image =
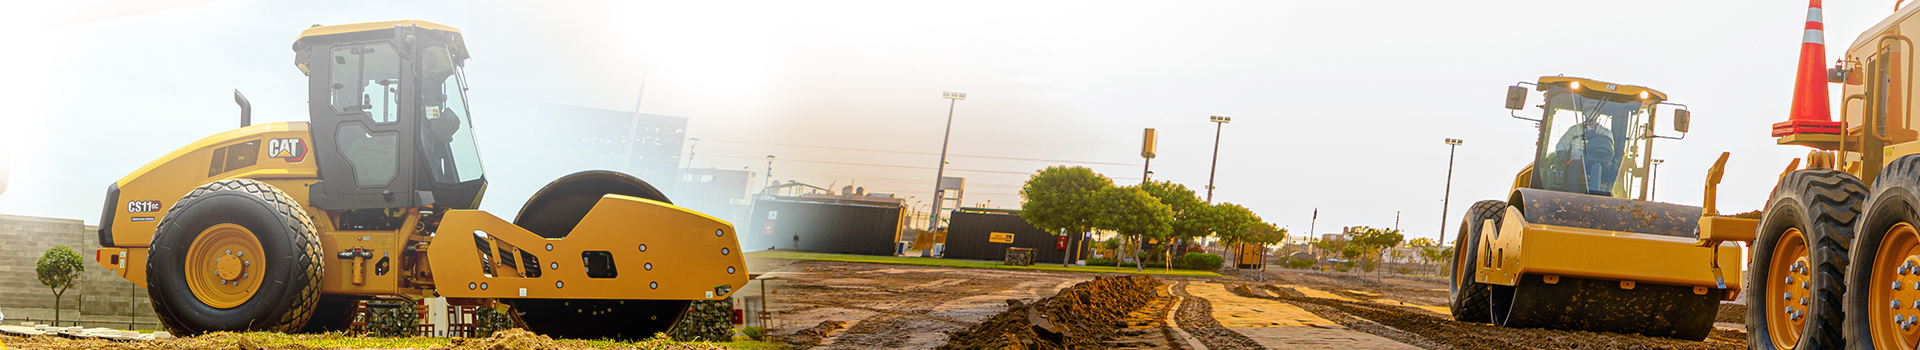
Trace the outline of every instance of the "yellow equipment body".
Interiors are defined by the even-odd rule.
[[[1711,290],[1725,290],[1713,296],[1722,300],[1734,300],[1739,290],[1741,274],[1734,267],[1740,266],[1741,251],[1736,243],[1723,242],[1712,248],[1698,247],[1695,239],[1670,236],[1528,223],[1518,209],[1509,207],[1503,225],[1495,228],[1489,220],[1482,232],[1498,232],[1498,235],[1483,236],[1482,247],[1483,257],[1475,279],[1481,283],[1514,286],[1523,274],[1535,274],[1555,278],[1559,276],[1578,277],[1636,283],[1651,283],[1690,287],[1703,296]],[[1730,267],[1719,276],[1705,265],[1708,260]]]
[[[1705,217],[1711,213],[1705,208],[1649,201],[1655,138],[1680,139],[1688,129],[1689,114],[1683,106],[1666,102],[1667,94],[1647,87],[1564,76],[1547,76],[1509,88],[1506,107],[1517,112],[1528,107],[1528,90],[1545,91],[1545,102],[1537,105],[1543,112],[1538,119],[1512,115],[1539,125],[1534,160],[1515,175],[1508,198],[1476,202],[1463,219],[1456,244],[1450,313],[1459,321],[1488,322],[1507,327],[1535,327],[1631,333],[1687,339],[1702,339],[1709,336],[1719,300],[1734,300],[1741,288],[1740,251],[1736,243],[1703,241],[1701,237],[1726,237],[1713,231],[1738,229],[1740,225]],[[1678,137],[1656,134],[1661,106],[1682,106],[1670,112]]]
[[[348,302],[446,297],[461,305],[512,305],[514,322],[543,333],[582,338],[645,338],[676,325],[691,301],[728,300],[749,278],[732,224],[670,203],[657,189],[634,177],[607,171],[583,171],[554,181],[534,195],[512,221],[477,209],[485,187],[465,102],[465,78],[459,73],[468,52],[457,28],[424,21],[405,20],[307,28],[296,40],[296,66],[310,78],[311,121],[250,125],[250,105],[236,91],[243,126],[188,143],[111,184],[100,224],[97,264],[150,292],[163,324],[178,333],[217,331],[333,331],[350,321]]]

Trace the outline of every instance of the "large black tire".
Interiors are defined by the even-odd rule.
[[[690,300],[603,300],[581,299],[507,299],[513,311],[517,312],[529,331],[559,337],[585,339],[606,338],[628,340],[646,339],[657,333],[670,331],[690,305]],[[562,177],[545,186],[533,196],[515,219],[515,224],[543,237],[564,238],[604,194],[616,194],[669,203],[667,197],[647,183],[629,175],[608,171],[585,171]]]
[[[1862,218],[1855,228],[1855,239],[1850,249],[1850,263],[1846,276],[1847,285],[1865,287],[1847,289],[1844,297],[1845,335],[1846,342],[1852,349],[1875,349],[1870,325],[1876,322],[1892,323],[1891,319],[1876,319],[1869,310],[1886,309],[1889,305],[1869,300],[1869,288],[1890,288],[1885,284],[1872,282],[1873,269],[1880,258],[1879,250],[1893,227],[1898,223],[1920,224],[1920,213],[1916,213],[1920,200],[1916,195],[1920,190],[1920,156],[1908,155],[1899,158],[1889,164],[1876,179],[1869,196],[1862,205]],[[1900,255],[1888,259],[1905,260]],[[1900,308],[1895,311],[1907,311],[1911,308]]]
[[[320,297],[322,269],[322,247],[310,217],[293,198],[271,185],[254,180],[233,179],[217,181],[200,187],[181,198],[160,221],[151,243],[146,269],[149,295],[159,319],[173,334],[194,335],[214,331],[261,331],[292,332],[300,330],[308,321]],[[230,308],[215,308],[194,295],[186,276],[186,260],[189,249],[199,234],[216,225],[229,223],[239,225],[252,233],[264,251],[258,258],[261,285],[246,301]]]
[[[1854,240],[1853,226],[1860,215],[1861,203],[1867,196],[1866,188],[1855,176],[1834,170],[1818,169],[1797,171],[1782,177],[1771,195],[1756,233],[1746,280],[1753,284],[1746,289],[1748,304],[1748,344],[1750,349],[1769,350],[1784,348],[1773,342],[1766,312],[1781,312],[1779,295],[1768,291],[1766,285],[1776,278],[1769,271],[1775,250],[1789,228],[1800,231],[1808,249],[1810,299],[1804,313],[1806,325],[1793,349],[1839,349],[1845,344],[1843,331],[1844,319],[1842,300],[1848,289],[1843,278],[1849,266],[1849,248]],[[1796,302],[1791,307],[1803,307]]]
[[[1491,321],[1489,307],[1489,287],[1474,280],[1476,269],[1476,263],[1479,259],[1478,245],[1481,235],[1481,222],[1492,219],[1496,227],[1501,224],[1508,204],[1502,201],[1492,200],[1485,200],[1474,203],[1462,220],[1461,226],[1455,242],[1454,272],[1450,286],[1450,312],[1457,321],[1486,323]]]

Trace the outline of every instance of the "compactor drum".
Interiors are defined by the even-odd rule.
[[[236,92],[243,127],[194,141],[110,185],[99,232],[98,263],[126,279],[147,288],[162,324],[180,335],[219,331],[332,331],[346,329],[362,300],[374,305],[376,324],[388,333],[409,333],[419,321],[410,307],[418,298],[445,297],[450,305],[483,307],[489,329],[509,324],[561,337],[639,339],[672,329],[694,300],[727,300],[748,276],[732,225],[675,205],[646,181],[611,171],[583,171],[553,181],[530,199],[512,222],[477,209],[487,185],[466,100],[463,66],[470,54],[458,29],[420,20],[309,27],[294,41],[295,66],[308,76],[310,121],[250,125],[250,104]],[[726,322],[699,316],[694,323]],[[704,330],[726,325],[694,324]]]
[[[1697,231],[1716,222],[1702,222],[1706,208],[1645,201],[1654,138],[1676,138],[1654,135],[1655,119],[1667,95],[1649,88],[1553,75],[1526,84],[1546,93],[1541,119],[1514,116],[1540,124],[1535,160],[1519,173],[1507,199],[1476,202],[1461,222],[1451,291],[1453,316],[1460,321],[1487,322],[1509,327],[1536,327],[1632,333],[1686,339],[1704,339],[1711,331],[1719,300],[1731,300],[1739,288],[1739,248],[1732,243],[1706,242]],[[1519,111],[1526,106],[1528,88],[1510,87],[1507,108]],[[1690,117],[1685,109],[1673,110],[1674,131],[1685,133]]]

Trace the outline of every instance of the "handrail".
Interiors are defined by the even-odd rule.
[[[1912,109],[1911,105],[1913,92],[1911,91],[1913,80],[1914,57],[1903,57],[1908,63],[1909,69],[1905,72],[1907,76],[1904,82],[1905,88],[1900,92],[1905,95],[1901,107],[1904,114]],[[1879,38],[1882,43],[1888,40],[1898,40],[1905,43],[1909,51],[1914,51],[1915,47],[1914,43],[1906,36],[1896,33],[1886,33]],[[1874,137],[1884,142],[1891,143],[1892,139],[1883,134],[1877,130],[1863,130],[1863,132],[1873,134]],[[1876,123],[1873,125],[1880,129],[1885,129],[1888,127],[1882,123]],[[1884,45],[1877,48],[1877,53],[1890,47]],[[1885,114],[1886,111],[1879,111]],[[1867,117],[1863,115],[1863,120]],[[1914,53],[1908,53],[1910,56]]]

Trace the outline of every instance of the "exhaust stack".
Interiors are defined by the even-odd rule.
[[[240,106],[240,127],[246,127],[251,125],[250,115],[251,109],[250,103],[247,98],[236,89],[234,92],[234,96],[235,102]]]

